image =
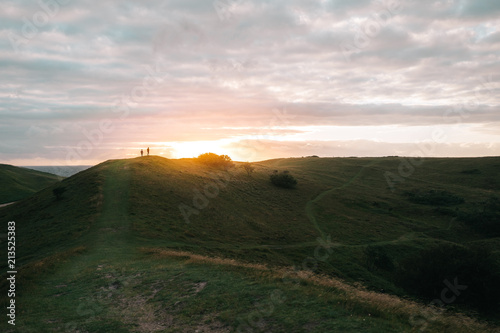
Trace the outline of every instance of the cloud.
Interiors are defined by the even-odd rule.
[[[268,130],[275,117],[274,109],[285,110],[290,117],[282,125],[282,135],[310,126],[445,126],[454,123],[478,125],[476,132],[493,133],[499,124],[500,68],[500,5],[495,1],[454,0],[421,2],[405,0],[369,1],[247,0],[229,1],[222,17],[212,1],[174,0],[140,2],[104,0],[91,5],[72,1],[64,5],[54,0],[42,2],[53,6],[49,10],[33,1],[5,1],[0,17],[0,116],[2,120],[0,136],[0,159],[7,161],[35,157],[64,161],[68,147],[75,147],[86,138],[82,131],[98,129],[103,120],[109,119],[115,127],[85,158],[93,162],[119,147],[134,147],[130,142],[192,140],[215,140],[249,135],[257,131]],[[285,144],[277,144],[287,155],[300,147],[294,142],[290,151]],[[368,146],[380,153],[386,149],[381,142]],[[348,61],[341,45],[349,45],[353,48]],[[241,128],[238,134],[228,127]]]
[[[486,143],[471,143],[466,145],[454,143],[393,143],[375,142],[367,140],[353,140],[349,141],[318,141],[296,142],[268,141],[247,141],[243,143],[235,144],[234,149],[247,149],[247,152],[241,152],[242,156],[258,156],[262,160],[275,158],[302,157],[316,155],[323,157],[348,157],[355,156],[362,157],[385,156],[408,156],[429,158],[442,156],[459,157],[491,156],[496,154],[500,147],[499,143],[490,144]]]
[[[500,4],[498,1],[490,0],[477,1],[471,0],[462,0],[460,3],[459,12],[461,16],[468,17],[476,17],[485,18],[494,17],[498,17],[498,13],[500,13]]]

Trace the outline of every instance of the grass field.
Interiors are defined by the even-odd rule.
[[[476,209],[491,196],[500,196],[500,158],[454,159],[426,159],[410,173],[397,171],[406,160],[402,158],[306,158],[273,160],[255,163],[255,171],[249,176],[240,166],[226,171],[208,168],[191,159],[172,160],[152,156],[142,158],[108,161],[44,189],[30,198],[0,209],[0,221],[16,221],[18,275],[16,296],[17,312],[16,330],[2,321],[0,330],[10,332],[196,332],[439,332],[498,332],[496,317],[458,302],[447,305],[444,312],[428,306],[429,300],[412,295],[398,279],[399,264],[424,250],[440,244],[454,244],[463,247],[487,243],[493,260],[500,263],[500,238],[474,229],[458,217]],[[288,170],[300,182],[294,190],[277,188],[270,183],[269,176],[275,170]],[[62,199],[55,198],[52,189],[65,187]],[[388,172],[399,175],[398,182],[387,182]],[[6,294],[7,285],[2,277],[2,294]],[[2,257],[7,257],[2,246]]]
[[[0,184],[3,184],[0,188],[0,204],[9,203],[23,199],[61,180],[62,177],[47,173],[24,168],[17,167],[9,165],[0,164]]]

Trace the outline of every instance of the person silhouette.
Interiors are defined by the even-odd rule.
[[[143,150],[141,148],[141,158],[143,155]]]
[[[150,150],[148,146],[147,151],[147,156],[149,156],[149,155]]]

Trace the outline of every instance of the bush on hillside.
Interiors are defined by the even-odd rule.
[[[294,188],[297,184],[297,180],[288,172],[290,171],[285,171],[281,172],[275,171],[274,173],[270,175],[270,179],[272,183],[276,186],[284,188]]]
[[[212,153],[204,153],[206,154],[199,155],[197,159],[200,163],[210,166],[220,168],[227,170],[230,168],[234,167],[234,164],[231,159],[228,155],[219,155]]]
[[[500,266],[495,259],[491,250],[484,247],[467,247],[446,243],[426,250],[401,262],[397,270],[397,278],[398,284],[414,295],[431,300],[440,300],[445,304],[464,304],[485,312],[494,311],[499,307],[498,299],[500,298]],[[459,288],[449,286],[464,286]]]

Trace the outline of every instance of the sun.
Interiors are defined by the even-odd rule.
[[[213,140],[186,141],[138,142],[134,143],[140,147],[153,147],[153,155],[158,154],[158,151],[160,151],[159,155],[165,155],[171,158],[177,159],[182,158],[195,158],[204,153],[213,153],[219,155],[229,155],[233,160],[240,161],[252,161],[256,160],[256,150],[251,148],[248,144],[242,144],[238,138],[223,138],[225,139]],[[134,153],[137,149],[135,147]]]
[[[170,144],[173,149],[172,155],[173,153],[174,158],[190,158],[197,157],[201,154],[211,152],[217,154],[227,154],[227,148],[224,148],[222,143],[218,141],[191,141],[189,142],[175,142]]]

